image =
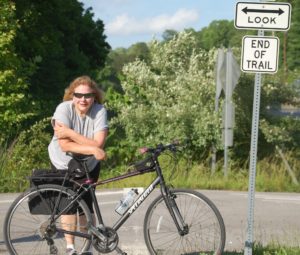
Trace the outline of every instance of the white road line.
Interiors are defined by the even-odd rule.
[[[2,200],[1,202],[0,200],[0,204],[11,203],[15,200]]]
[[[96,195],[97,197],[109,195],[123,194],[125,192],[122,190],[118,190],[116,191],[106,191],[102,192],[100,191],[96,191]],[[13,199],[2,200],[1,199],[0,204],[7,204],[12,203],[15,199],[15,198]],[[111,204],[119,202],[117,201],[112,201],[108,202],[100,202],[100,204]]]
[[[96,191],[96,196],[103,196],[108,195],[123,194],[124,192],[124,190],[119,190],[115,191]]]
[[[300,196],[296,195],[297,196],[293,196],[285,195],[287,196],[281,195],[277,195],[259,194],[255,194],[255,198],[257,199],[261,199],[265,201],[274,202],[289,202],[300,203]],[[248,197],[248,194],[231,193],[238,196]]]

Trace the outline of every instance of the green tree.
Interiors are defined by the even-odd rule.
[[[97,71],[104,67],[107,55],[109,51],[110,47],[105,40],[103,21],[98,20],[93,22],[93,16],[91,9],[83,10],[83,4],[75,0],[59,1],[61,0],[38,1],[30,0],[26,1],[20,0],[15,0],[16,6],[16,14],[20,25],[17,32],[15,44],[17,54],[23,57],[27,63],[35,62],[37,65],[37,69],[29,78],[29,92],[37,102],[38,100],[41,117],[51,115],[55,106],[61,99],[65,88],[72,79],[79,75],[86,74],[94,76]]]
[[[122,84],[125,94],[125,100],[126,104],[118,105],[118,117],[111,123],[117,123],[124,127],[126,134],[126,138],[133,147],[137,147],[142,145],[163,142],[168,142],[176,138],[180,139],[191,138],[192,140],[195,154],[205,151],[211,143],[219,141],[220,136],[219,121],[218,117],[214,113],[214,79],[213,75],[214,61],[215,57],[213,52],[207,52],[195,47],[196,43],[196,38],[190,33],[181,32],[171,40],[161,43],[154,41],[149,45],[150,55],[149,63],[139,60],[128,64],[123,68],[124,78]]]
[[[18,25],[15,15],[15,7],[14,3],[8,0],[4,0],[0,2],[0,134],[0,144],[10,138],[16,136],[20,128],[24,123],[27,120],[35,114],[29,109],[31,99],[27,95],[28,89],[28,84],[26,81],[26,75],[30,71],[24,68],[24,63],[21,58],[17,55],[14,47],[14,43],[16,36],[16,32]]]
[[[138,42],[140,43],[136,43],[129,47],[127,51],[128,58],[128,62],[131,62],[137,59],[137,58],[141,60],[147,61],[149,58],[149,49],[146,43],[142,42]]]
[[[110,51],[108,55],[105,68],[99,71],[97,76],[104,90],[109,90],[109,95],[114,94],[114,91],[118,93],[123,94],[123,90],[121,86],[122,73],[122,69],[125,64],[135,61],[137,59],[143,60],[147,62],[149,58],[149,49],[146,43],[138,43],[134,44],[127,49],[123,48],[119,48]]]
[[[168,29],[164,31],[162,35],[163,41],[168,41],[173,39],[178,33],[178,31],[169,29]]]
[[[233,21],[223,20],[215,20],[210,23],[208,27],[204,27],[200,32],[199,30],[199,34],[201,45],[201,47],[207,50],[208,50],[214,47],[217,48],[226,47],[224,48],[241,46],[241,39],[245,31],[237,30],[234,26]]]
[[[258,154],[259,158],[263,158],[273,153],[274,146],[269,143],[271,140],[274,145],[280,143],[290,149],[299,149],[299,136],[300,132],[298,119],[291,116],[284,116],[280,113],[281,105],[286,104],[294,104],[295,96],[299,95],[293,85],[291,84],[284,85],[280,74],[276,75],[266,75],[264,77],[261,89],[260,112],[260,119],[264,124],[260,126],[259,143]],[[240,79],[235,89],[234,93],[235,113],[234,146],[232,149],[234,159],[248,159],[251,137],[251,133],[253,104],[254,80],[254,76],[249,74],[243,74]],[[270,139],[271,135],[274,138]]]
[[[111,66],[113,70],[117,73],[121,73],[124,65],[130,62],[132,62],[138,59],[147,61],[149,57],[149,51],[148,47],[146,43],[138,43],[131,45],[128,49],[120,47],[110,51],[107,61],[107,65]]]
[[[300,2],[295,0],[291,1],[292,6],[291,25],[290,29],[287,34],[287,65],[289,70],[299,69],[300,63]]]

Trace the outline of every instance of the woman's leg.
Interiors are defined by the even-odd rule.
[[[88,191],[83,197],[83,199],[86,203],[87,204],[92,215],[93,224],[95,225],[96,223],[96,218],[94,214],[93,203],[92,195]],[[94,183],[95,182],[98,180],[100,172],[100,163],[98,163],[94,169],[89,173],[91,180],[92,178]],[[87,230],[86,225],[87,227],[87,221],[85,216],[84,215],[80,215],[80,212],[79,214],[79,219],[81,231],[86,232]],[[93,250],[93,246],[91,245],[88,250],[89,253],[86,254],[92,254]],[[92,192],[95,192],[95,189],[93,189]]]
[[[87,220],[85,216],[83,215],[79,215],[80,231],[84,233],[86,233],[88,229],[87,228]],[[87,251],[87,252],[91,252],[88,254],[92,254],[93,252],[93,246],[92,243]],[[93,213],[92,216],[93,223],[95,226],[95,217]]]
[[[71,231],[76,231],[77,221],[77,215],[75,214],[71,215],[62,215],[61,218],[61,226],[64,230]],[[65,234],[65,238],[67,245],[68,246],[73,245],[74,247],[74,237],[73,235]]]
[[[61,225],[62,229],[69,231],[76,231],[77,221],[77,214],[72,214],[68,215],[61,215]],[[74,250],[74,241],[75,237],[73,235],[65,234],[66,246],[68,247],[73,247]],[[53,165],[50,161],[52,170],[57,170],[54,165]]]

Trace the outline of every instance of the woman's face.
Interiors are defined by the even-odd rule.
[[[87,85],[79,85],[79,86],[75,88],[73,95],[73,103],[78,114],[79,113],[81,115],[85,115],[88,111],[94,102],[95,94],[92,88],[91,88]]]

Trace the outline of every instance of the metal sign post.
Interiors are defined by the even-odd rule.
[[[233,138],[234,116],[234,105],[232,101],[233,90],[234,90],[239,79],[240,75],[240,70],[238,65],[234,57],[232,50],[228,49],[226,53],[226,87],[224,88],[225,94],[224,111],[223,115],[224,127],[224,134],[223,132],[224,138],[224,176],[227,178],[229,174],[229,147],[233,146]]]
[[[225,53],[224,49],[219,49],[218,52],[216,67],[216,86],[215,109],[216,113],[219,107],[218,102],[220,96],[223,89],[225,97],[223,111],[223,131],[224,153],[224,176],[227,177],[228,175],[228,163],[229,159],[228,154],[228,147],[233,146],[233,137],[234,115],[234,105],[232,102],[232,97],[233,91],[238,82],[240,75],[240,69],[234,57],[232,50],[228,49],[226,53]],[[212,173],[214,173],[215,168],[216,156],[216,151],[213,147]]]
[[[289,29],[290,23],[291,5],[288,3],[262,3],[262,0],[261,3],[245,2],[239,2],[236,6],[235,27],[238,29],[258,29],[258,37],[248,36],[243,37],[243,47],[241,59],[241,68],[243,72],[255,73],[252,123],[250,155],[249,176],[248,199],[247,237],[245,245],[244,255],[252,255],[253,243],[254,208],[255,194],[256,162],[257,164],[257,148],[259,123],[260,101],[261,87],[262,73],[276,73],[278,68],[278,59],[279,39],[276,37],[264,37],[264,30],[278,30],[285,31]]]
[[[262,73],[256,73],[255,76],[254,94],[253,105],[252,123],[251,140],[250,158],[249,175],[248,199],[248,206],[247,229],[247,237],[245,245],[244,255],[252,255],[253,241],[254,210],[255,190],[256,167],[257,159],[257,148],[258,134],[260,106],[261,83],[262,77]],[[264,31],[259,29],[258,34],[260,36],[264,36]]]

